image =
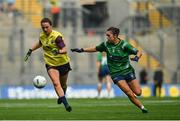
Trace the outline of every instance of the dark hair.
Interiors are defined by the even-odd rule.
[[[109,31],[111,31],[114,36],[118,36],[120,32],[120,29],[114,27],[110,27],[106,30]]]
[[[50,19],[48,18],[44,18],[41,20],[41,24],[45,22],[48,22],[51,26],[52,24],[52,23]]]

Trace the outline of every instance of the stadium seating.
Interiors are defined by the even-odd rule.
[[[24,1],[20,0],[16,0],[15,7],[21,12],[22,12],[25,17],[32,22],[32,24],[35,28],[39,28],[40,27],[39,23],[42,17],[43,13],[43,6],[36,0],[22,0]]]
[[[161,27],[170,27],[172,24],[170,19],[163,15],[165,14],[161,13],[163,12],[161,11],[156,7],[155,6],[152,2],[148,2],[142,1],[140,2],[132,2],[130,6],[136,11],[146,15],[147,13],[148,17],[148,18],[150,22],[151,26],[153,29],[157,29]]]
[[[139,64],[142,66],[153,70],[157,69],[158,65],[159,65],[159,61],[154,57],[150,54],[145,51],[143,51],[143,55],[139,61]],[[131,38],[130,37],[128,41],[129,41],[132,45],[140,50],[144,50],[144,48],[135,40]],[[122,35],[121,34],[120,38],[125,39],[126,39],[126,37]]]

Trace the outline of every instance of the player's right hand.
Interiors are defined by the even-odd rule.
[[[53,48],[51,52],[55,55],[58,55],[59,54],[59,50],[57,48]]]
[[[82,48],[75,48],[70,50],[73,52],[76,52],[80,53],[84,52],[84,49]]]
[[[24,61],[27,61],[30,56],[31,56],[32,50],[33,49],[29,49],[25,57],[24,56]]]

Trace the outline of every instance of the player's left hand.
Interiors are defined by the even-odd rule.
[[[137,61],[139,61],[139,57],[137,55],[133,58],[129,58],[133,61],[139,62]]]
[[[30,56],[31,56],[32,50],[33,49],[29,49],[25,57],[24,56],[24,61],[27,61]]]
[[[59,54],[59,50],[57,48],[53,48],[51,52],[54,54],[52,55],[58,55]]]

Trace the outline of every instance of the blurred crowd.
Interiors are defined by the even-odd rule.
[[[61,11],[60,7],[60,3],[59,0],[42,0],[44,1],[40,1],[38,2],[42,2],[42,3],[44,7],[44,14],[43,12],[44,16],[43,14],[44,17],[48,17],[52,18],[53,22],[53,26],[56,27],[57,27],[59,23],[58,23],[60,15],[60,11]],[[12,18],[13,17],[13,13],[18,10],[16,9],[15,4],[16,0],[0,0],[0,15],[1,17],[2,13],[6,14],[9,18]]]
[[[0,0],[0,15],[3,13],[5,13],[9,16],[7,17],[12,17],[13,15],[13,11],[15,11],[15,5],[14,7],[15,1],[16,0]]]
[[[162,68],[161,69],[160,64],[157,69],[154,71],[153,78],[153,84],[152,82],[153,86],[152,89],[153,87],[153,96],[161,96],[162,85],[164,81],[164,76]],[[146,85],[150,82],[147,82],[150,80],[148,74],[147,68],[143,68],[140,72],[139,75],[139,79],[141,80],[139,80],[141,85]]]

